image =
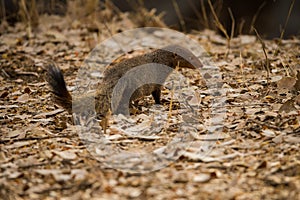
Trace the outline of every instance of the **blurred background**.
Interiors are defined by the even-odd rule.
[[[188,0],[184,1],[174,0],[153,0],[149,1],[137,0],[113,0],[109,1],[101,0],[89,0],[85,1],[81,0],[1,0],[1,5],[0,14],[2,23],[4,21],[11,25],[19,21],[30,18],[33,24],[38,25],[38,21],[34,20],[38,15],[45,14],[68,15],[74,8],[74,4],[81,5],[81,11],[76,16],[83,17],[95,9],[99,10],[108,5],[113,6],[113,8],[122,12],[137,13],[146,11],[161,18],[164,23],[169,27],[182,31],[187,32],[194,30],[212,29],[222,33],[216,24],[216,16],[220,22],[229,33],[234,29],[234,35],[245,34],[254,34],[252,27],[255,27],[260,35],[265,38],[279,38],[282,29],[285,27],[285,31],[284,38],[300,35],[300,0],[253,0],[249,1],[235,0],[211,0],[211,6],[208,0]],[[141,26],[148,25],[140,23]]]

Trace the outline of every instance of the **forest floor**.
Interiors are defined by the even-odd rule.
[[[221,74],[222,80],[221,88],[226,90],[226,100],[222,106],[226,109],[219,135],[209,134],[206,121],[209,117],[212,98],[201,78],[192,73],[185,73],[199,91],[200,104],[197,131],[187,133],[194,143],[180,151],[176,159],[155,171],[143,172],[132,170],[123,170],[105,165],[91,154],[82,138],[78,136],[77,127],[72,121],[72,116],[52,102],[49,88],[46,81],[46,65],[49,60],[56,62],[63,72],[69,89],[74,88],[74,80],[83,61],[97,44],[116,33],[138,27],[126,14],[121,14],[117,17],[106,11],[102,16],[108,20],[106,24],[90,19],[86,23],[66,17],[50,16],[40,16],[38,27],[30,31],[22,22],[12,26],[2,25],[0,35],[0,149],[0,199],[160,199],[300,199],[300,71],[300,38],[279,41],[271,40],[260,40],[256,36],[242,35],[231,40],[229,49],[226,39],[214,32],[209,30],[187,34],[205,50]],[[171,137],[180,132],[175,122],[156,135],[130,137],[118,129],[109,127],[106,137],[114,147],[129,151],[161,149]],[[146,125],[150,121],[147,108],[153,104],[153,100],[145,98],[138,106],[143,107],[141,113],[129,117],[143,119]],[[164,89],[162,95],[163,108],[167,114],[170,106],[170,91]],[[208,143],[210,150],[204,157],[199,146],[205,149]],[[132,160],[128,159],[126,167],[130,168]],[[207,73],[203,75],[208,80],[212,75]],[[178,109],[174,105],[172,114]],[[159,119],[154,117],[158,124]]]

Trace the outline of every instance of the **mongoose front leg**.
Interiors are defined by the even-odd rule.
[[[161,96],[161,86],[157,85],[159,86],[155,87],[154,91],[151,93],[154,99],[156,104],[161,104],[160,98]]]

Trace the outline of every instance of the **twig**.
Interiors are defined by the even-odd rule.
[[[186,32],[187,28],[186,30],[185,22],[181,13],[177,2],[175,1],[177,0],[172,0],[173,5],[176,13],[179,19],[179,22],[181,27],[184,32]]]
[[[205,27],[208,28],[209,28],[208,18],[207,15],[206,11],[205,7],[206,9],[204,2],[204,0],[201,0],[201,5],[202,15],[205,23]]]
[[[204,23],[202,21],[204,20],[201,19],[201,15],[197,8],[193,3],[191,0],[188,0],[188,2],[190,6],[191,10],[192,9],[194,13],[197,17],[199,21],[199,25],[200,24],[204,25],[205,28],[207,28],[209,27],[206,27]]]
[[[23,20],[27,23],[28,33],[27,33],[29,38],[31,38],[32,33],[31,20],[30,15],[26,6],[26,4],[25,0],[22,0],[19,2],[20,8],[22,12],[19,13],[21,13],[21,17],[23,17]]]
[[[285,123],[286,125],[289,121],[293,121],[296,120],[295,117],[291,117],[293,118],[288,118],[284,120],[283,120],[279,123],[279,127],[282,127]]]
[[[266,4],[266,1],[264,1],[260,6],[254,15],[250,24],[249,34],[252,33],[253,29],[251,28],[253,28],[258,16],[262,9]]]
[[[31,72],[21,71],[17,71],[16,69],[16,73],[19,75],[29,75],[39,77],[39,74],[35,72]]]
[[[107,22],[103,22],[103,23],[105,27],[109,33],[109,34],[111,37],[116,43],[122,51],[124,54],[128,54],[128,52],[126,52],[120,42],[115,39],[115,37],[113,37],[113,34],[111,30],[106,23]]]
[[[53,191],[61,191],[70,190],[75,188],[77,192],[79,190],[84,190],[88,188],[90,188],[93,183],[89,183],[88,181],[84,181],[77,184],[76,183],[74,184],[61,186],[57,186],[49,187],[45,189],[40,190],[35,193],[40,194],[48,194]]]
[[[211,0],[208,0],[209,5],[212,13],[215,20],[216,25],[225,36],[228,40],[229,37],[226,30],[219,20],[219,19],[215,11],[211,2]]]
[[[242,18],[240,24],[239,22],[238,30],[238,34],[241,35],[242,35],[243,30],[245,22],[244,18],[243,20]]]
[[[254,103],[250,104],[235,104],[225,105],[219,106],[215,106],[216,108],[224,106],[229,107],[249,107],[256,108],[256,107],[258,108],[264,106],[264,107],[267,106],[271,106],[270,104],[266,103]]]
[[[291,14],[292,10],[294,6],[295,0],[292,0],[288,13],[287,18],[286,18],[284,26],[282,30],[281,31],[279,40],[277,44],[277,47],[275,51],[275,56],[277,55],[279,51],[279,47],[281,44],[286,28]]]
[[[241,73],[243,78],[243,82],[246,86],[247,88],[248,86],[248,85],[246,81],[246,75],[244,73],[244,68],[243,70],[244,66],[243,59],[241,49],[240,52],[240,58],[241,64],[240,65]]]
[[[262,126],[267,126],[265,127],[271,128],[277,130],[281,130],[283,129],[279,127],[271,124],[269,123],[263,122],[253,119],[249,119],[246,121],[251,122],[258,124]]]
[[[169,112],[168,117],[169,119],[172,115],[172,107],[173,103],[174,91],[174,86],[171,91],[171,98],[169,108]]]
[[[4,69],[3,69],[1,69],[1,70],[6,77],[8,78],[12,77],[8,74],[7,73]]]
[[[116,12],[115,13],[119,16],[123,13],[122,12],[112,1],[108,0],[106,0],[105,3],[106,9],[112,10]]]
[[[208,0],[208,3],[212,13],[215,20],[215,23],[217,27],[225,36],[227,40],[227,46],[229,50],[230,48],[230,38],[226,30],[220,21],[215,11],[211,2],[211,0]]]
[[[20,169],[24,169],[28,168],[37,167],[43,166],[56,164],[58,162],[54,161],[50,161],[52,162],[45,162],[41,163],[31,164],[18,165],[19,170]]]
[[[270,71],[270,62],[267,55],[265,48],[266,47],[265,44],[257,31],[253,26],[253,29],[255,32],[259,40],[262,45],[262,48],[264,53],[265,59],[266,61],[265,66],[267,73],[267,84],[269,83]]]
[[[54,136],[38,137],[32,137],[24,138],[14,139],[10,139],[0,140],[0,144],[3,144],[13,142],[11,143],[23,141],[38,140],[44,140],[56,138],[70,138],[74,135],[69,135],[69,134],[67,135],[60,135]]]
[[[6,0],[1,0],[1,4],[2,10],[1,8],[2,12],[0,12],[4,15],[2,16],[3,18],[3,22],[6,22],[7,21],[6,16],[6,10],[4,1]]]
[[[232,23],[231,28],[231,33],[230,38],[231,40],[234,36],[235,24],[235,20],[231,9],[229,7],[228,10]]]

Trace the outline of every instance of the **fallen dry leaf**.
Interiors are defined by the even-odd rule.
[[[285,88],[291,90],[294,86],[296,82],[296,79],[292,77],[283,77],[282,79],[277,82],[278,88],[282,89]]]

